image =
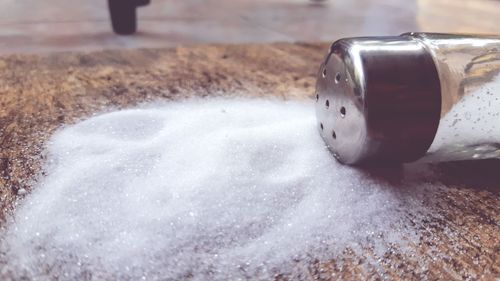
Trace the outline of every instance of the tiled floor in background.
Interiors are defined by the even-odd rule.
[[[496,0],[351,0],[326,0],[322,1],[298,0],[153,0],[149,6],[139,8],[139,32],[133,36],[118,36],[113,34],[110,27],[106,0],[22,0],[0,0],[2,8],[0,12],[0,54],[103,49],[115,48],[162,47],[198,43],[228,43],[294,41],[332,41],[339,37],[367,35],[393,35],[408,31],[465,32],[494,33],[500,34],[500,1]]]

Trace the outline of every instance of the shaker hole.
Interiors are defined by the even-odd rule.
[[[337,73],[335,76],[335,82],[337,85],[340,81],[341,77],[340,73]]]
[[[332,130],[332,135],[333,139],[336,139],[336,134],[335,130]]]
[[[328,109],[329,105],[329,100],[327,99],[325,103],[325,104]]]
[[[346,113],[346,109],[343,105],[340,110],[341,116],[341,117],[345,117]]]
[[[319,94],[316,94],[316,101],[320,100],[319,99]]]
[[[321,122],[320,125],[321,130],[323,130],[323,124]]]
[[[326,78],[326,64],[324,68],[323,67],[322,76],[324,78]]]

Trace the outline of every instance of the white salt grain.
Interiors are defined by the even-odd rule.
[[[2,271],[6,276],[48,279],[57,276],[67,279],[158,279],[167,280],[190,279],[196,280],[215,279],[233,280],[237,278],[268,279],[279,273],[300,272],[308,267],[298,265],[297,261],[306,264],[313,260],[334,258],[347,248],[356,251],[369,246],[382,255],[389,245],[404,247],[407,243],[418,240],[416,219],[421,211],[416,184],[409,182],[405,184],[408,189],[395,188],[367,176],[360,171],[339,165],[325,147],[318,133],[312,103],[275,101],[256,99],[209,99],[178,102],[156,107],[126,110],[100,115],[61,130],[54,135],[48,147],[47,174],[21,204],[2,238],[3,261],[7,265]],[[409,223],[409,214],[413,215],[413,224]]]
[[[25,195],[27,193],[26,189],[22,188],[20,188],[17,190],[17,194],[20,195]]]

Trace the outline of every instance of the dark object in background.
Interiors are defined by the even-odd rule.
[[[318,73],[316,89],[316,113],[320,134],[330,150],[341,163],[356,165],[371,164],[380,165],[415,161],[432,162],[500,158],[500,36],[484,36],[418,33],[407,33],[399,36],[346,38],[333,43]]]
[[[137,29],[137,19],[136,8],[140,6],[144,6],[149,4],[151,0],[108,0],[108,4],[109,8],[112,26],[114,32],[121,35],[129,35],[135,33]]]

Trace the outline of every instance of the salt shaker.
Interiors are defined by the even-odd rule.
[[[500,36],[482,36],[424,33],[406,33],[399,36],[383,37],[364,37],[340,39],[332,44],[319,69],[316,88],[316,115],[320,134],[333,154],[341,163],[354,165],[380,163],[396,163],[417,161],[448,161],[474,159],[500,158]]]

